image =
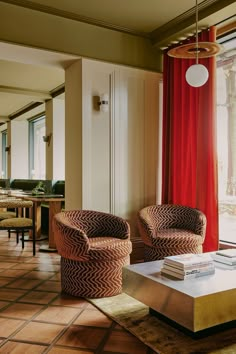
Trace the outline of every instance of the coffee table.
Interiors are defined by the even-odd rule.
[[[123,267],[123,291],[132,297],[149,306],[150,312],[155,314],[181,329],[192,335],[200,336],[217,327],[232,325],[236,325],[236,270],[216,262],[215,274],[192,279],[183,280],[175,279],[172,277],[161,275],[160,271],[163,261],[155,261],[151,262],[141,263]]]

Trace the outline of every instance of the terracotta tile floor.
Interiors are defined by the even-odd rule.
[[[8,239],[7,233],[0,231],[0,353],[29,354],[45,353],[56,354],[134,354],[151,354],[156,353],[146,346],[135,337],[107,317],[84,299],[62,294],[60,287],[60,256],[56,253],[37,252],[35,257],[32,256],[32,245],[30,241],[26,242],[24,252],[21,248],[21,244],[17,245],[14,234]],[[38,241],[37,249],[41,246],[44,241]]]

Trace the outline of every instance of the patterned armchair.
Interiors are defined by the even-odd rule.
[[[130,239],[130,231],[129,224],[121,218],[110,214],[96,211],[82,210],[73,210],[59,213],[54,217],[53,224],[55,235],[55,241],[58,251],[61,256],[61,281],[62,291],[75,296],[95,298],[111,296],[119,294],[122,290],[122,267],[129,264],[130,260],[130,254],[132,250],[132,245]]]
[[[202,253],[202,245],[204,241],[206,230],[206,216],[199,210],[187,206],[167,204],[155,205],[146,207],[139,211],[138,216],[138,226],[141,237],[144,243],[144,261],[151,261],[163,259],[164,257],[172,255],[188,253]]]

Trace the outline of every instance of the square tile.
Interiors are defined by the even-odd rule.
[[[0,291],[0,300],[14,301],[21,297],[22,296],[27,292],[23,290],[13,289],[1,288]]]
[[[0,337],[4,337],[6,338],[11,335],[25,323],[25,321],[13,319],[4,318],[0,318]]]
[[[0,269],[4,269],[13,268],[14,266],[18,266],[18,264],[16,263],[6,262],[2,262],[1,260],[0,265]]]
[[[141,341],[131,334],[125,331],[113,331],[110,335],[103,349],[103,351],[108,352],[117,352],[129,354],[146,354],[147,352],[147,346],[142,343]]]
[[[13,281],[13,279],[11,278],[0,277],[0,286],[4,286],[9,283]]]
[[[55,292],[61,292],[61,286],[60,282],[52,281],[45,281],[37,287],[36,290],[48,291]]]
[[[78,326],[73,326],[75,325],[71,326],[70,326],[62,336],[57,342],[57,344],[68,346],[83,348],[88,349],[96,350],[104,338],[106,334],[106,330],[105,329],[97,328],[93,328]]]
[[[2,301],[0,301],[0,309],[1,309],[9,305],[10,304],[12,304],[10,302]]]
[[[61,281],[61,273],[56,273],[54,276],[50,277],[50,280],[55,281]]]
[[[40,343],[50,344],[59,334],[63,329],[64,327],[59,325],[53,324],[49,324],[33,322],[30,322],[13,337],[14,339],[22,341],[26,341],[36,343]]]
[[[44,308],[44,306],[40,305],[23,304],[19,303],[15,303],[11,305],[6,309],[1,311],[0,312],[0,317],[9,317],[23,319],[25,320],[30,319],[36,314]]]
[[[47,304],[51,302],[57,295],[56,293],[52,293],[39,291],[31,291],[31,292],[22,297],[19,301],[20,302],[26,302],[40,304]]]
[[[54,264],[53,264],[42,263],[38,265],[37,268],[38,271],[55,272],[59,272],[60,270],[60,265]]]
[[[108,328],[111,326],[112,322],[112,320],[108,318],[108,317],[98,310],[94,309],[84,309],[83,311],[77,318],[73,323],[73,324],[87,326],[101,327]]]
[[[73,308],[69,308],[58,306],[49,306],[38,315],[34,320],[37,321],[44,321],[50,323],[65,324],[65,325],[69,323],[71,321],[79,314],[81,310]]]
[[[61,348],[57,346],[54,347],[50,350],[47,352],[50,354],[94,354],[94,351],[81,350],[75,349],[71,349]]]
[[[52,305],[59,305],[63,306],[84,308],[88,306],[88,302],[85,299],[81,298],[72,297],[72,296],[64,294],[62,294],[54,300],[51,304]]]
[[[28,271],[27,270],[11,269],[8,269],[4,270],[4,271],[0,273],[1,275],[1,277],[20,277],[28,273]]]
[[[39,354],[44,352],[46,348],[45,346],[39,345],[35,345],[31,344],[8,341],[7,343],[3,345],[0,349],[0,353],[5,354],[9,353],[22,354],[26,353],[29,354]]]
[[[21,263],[19,264],[18,264],[12,267],[12,269],[25,269],[30,271],[31,270],[35,270],[37,266],[35,264],[25,263]]]
[[[42,283],[42,280],[20,278],[14,281],[11,278],[11,283],[6,286],[8,288],[25,289],[32,289],[38,285]]]
[[[53,275],[53,273],[52,272],[48,272],[34,271],[30,271],[32,272],[27,272],[29,273],[25,275],[24,278],[31,279],[40,279],[44,280],[47,279]]]

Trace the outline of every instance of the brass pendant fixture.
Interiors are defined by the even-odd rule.
[[[198,54],[198,58],[205,58],[214,56],[220,52],[221,48],[221,47],[218,43],[212,42],[198,42],[197,46],[196,43],[192,43],[186,44],[173,48],[168,51],[168,55],[172,57],[187,59],[195,59]]]
[[[198,58],[206,58],[214,56],[221,51],[221,47],[218,43],[214,42],[198,42],[198,1],[196,0],[196,29],[195,36],[196,40],[195,43],[191,43],[178,46],[169,50],[167,54],[172,57],[186,59],[196,59],[196,64],[190,66],[186,72],[186,80],[190,86],[194,87],[198,87],[202,86],[207,82],[209,75],[207,68],[203,65],[198,63]]]

